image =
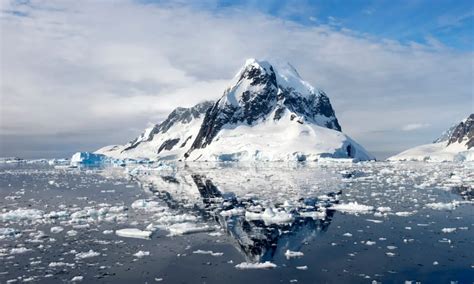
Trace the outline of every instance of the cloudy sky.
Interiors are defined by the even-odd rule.
[[[245,1],[214,0],[204,1],[70,1],[2,0],[0,4],[0,156],[43,157],[63,157],[79,150],[94,150],[104,145],[126,143],[148,126],[161,121],[175,106],[190,106],[202,100],[219,98],[230,80],[248,57],[292,62],[304,79],[328,94],[344,131],[380,157],[435,139],[443,130],[474,111],[474,45],[474,10],[472,1]]]

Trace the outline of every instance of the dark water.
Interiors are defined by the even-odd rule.
[[[82,282],[120,283],[141,282],[183,283],[355,283],[420,281],[424,283],[472,283],[474,279],[474,208],[472,202],[473,170],[470,164],[409,164],[368,163],[356,164],[235,166],[212,165],[148,168],[141,166],[127,168],[96,168],[70,169],[34,164],[0,165],[0,228],[4,229],[0,237],[0,283],[31,281],[46,283],[67,282],[77,276],[82,276]],[[154,230],[149,239],[119,237],[113,231],[123,228],[134,228]],[[268,207],[293,219],[280,223],[277,214],[270,221],[246,217],[245,212],[262,213]],[[205,232],[170,236],[170,227],[183,223],[194,224],[200,228],[207,228]],[[234,267],[243,262],[261,262],[269,261],[277,265],[272,269],[241,270]],[[363,211],[347,212],[330,209],[337,204],[349,204],[353,202],[373,207]],[[150,210],[131,205],[139,199],[156,202]],[[304,253],[298,257],[286,258],[286,250]],[[80,259],[77,254],[91,251],[93,256]],[[216,255],[193,253],[199,250],[223,254]],[[140,250],[150,253],[142,257],[133,256]],[[240,214],[220,214],[232,210]],[[61,227],[63,231],[56,232],[52,227]],[[68,235],[72,229],[76,234]]]

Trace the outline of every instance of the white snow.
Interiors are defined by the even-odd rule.
[[[253,263],[243,262],[235,266],[235,268],[242,270],[253,269],[269,269],[276,268],[277,266],[277,265],[271,262],[267,261],[266,262],[260,263]]]
[[[127,228],[125,229],[120,229],[115,231],[116,235],[120,236],[121,237],[135,238],[148,239],[152,234],[152,232],[150,231],[145,231],[135,228]]]

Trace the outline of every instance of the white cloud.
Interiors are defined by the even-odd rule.
[[[430,126],[430,124],[424,123],[411,123],[413,124],[408,124],[402,127],[402,130],[405,131],[412,131],[421,129],[426,128]]]
[[[99,1],[44,1],[37,0],[28,5],[18,5],[13,2],[3,2],[1,18],[0,135],[36,135],[53,137],[58,133],[75,133],[78,140],[90,138],[86,135],[101,135],[101,142],[120,143],[128,140],[149,122],[158,122],[173,108],[180,105],[189,106],[205,99],[217,99],[222,93],[227,83],[248,57],[277,58],[291,62],[306,80],[325,90],[330,97],[343,128],[347,132],[370,150],[381,150],[390,139],[391,150],[399,150],[417,143],[421,144],[431,140],[457,119],[473,109],[472,67],[473,59],[472,53],[451,51],[432,38],[431,45],[414,44],[404,45],[394,40],[378,39],[346,29],[336,30],[328,26],[304,26],[249,11],[225,10],[215,13],[193,7],[136,3],[124,0],[119,2]],[[418,137],[407,142],[397,131],[414,121],[425,121],[434,126],[429,129],[432,137]],[[383,138],[372,133],[384,131]]]

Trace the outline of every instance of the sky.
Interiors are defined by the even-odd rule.
[[[167,1],[154,0],[82,1],[1,0],[0,5],[0,156],[17,156],[27,158],[67,157],[78,151],[93,151],[105,145],[126,143],[141,133],[145,127],[161,122],[172,109],[178,106],[191,106],[206,99],[218,99],[247,58],[269,59],[290,62],[305,80],[328,94],[343,130],[380,159],[414,146],[431,142],[452,125],[474,112],[474,1],[412,1],[278,1],[241,0]]]

